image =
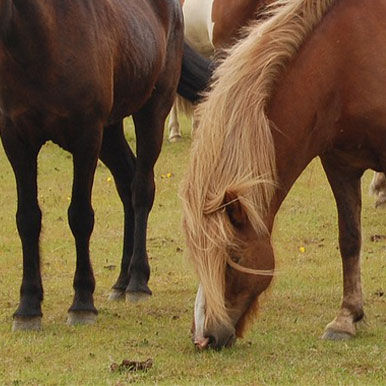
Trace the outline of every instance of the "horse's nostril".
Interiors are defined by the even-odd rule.
[[[197,349],[202,350],[207,349],[210,343],[210,339],[206,337],[204,338],[196,338],[194,339],[194,343]]]

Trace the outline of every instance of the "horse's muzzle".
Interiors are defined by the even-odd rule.
[[[215,350],[220,350],[224,347],[228,348],[232,346],[236,342],[236,337],[234,328],[223,328],[210,331],[206,331],[204,337],[200,338],[196,337],[194,340],[194,344],[196,345],[197,349],[201,351],[206,349],[211,348]]]

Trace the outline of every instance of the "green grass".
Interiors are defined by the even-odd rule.
[[[13,385],[123,385],[131,383],[181,385],[195,384],[210,385],[236,384],[245,385],[280,384],[386,385],[386,295],[379,296],[381,290],[386,291],[386,241],[370,242],[371,235],[385,235],[385,212],[373,209],[373,199],[366,194],[372,173],[365,173],[363,187],[363,279],[367,323],[360,326],[357,337],[349,342],[325,342],[320,339],[326,324],[336,315],[341,299],[342,286],[340,257],[337,247],[336,211],[331,192],[317,159],[309,166],[298,180],[278,214],[274,234],[274,242],[279,273],[262,301],[259,316],[248,334],[232,348],[221,352],[196,352],[190,340],[190,330],[196,286],[196,278],[184,255],[180,205],[177,195],[178,186],[187,163],[190,141],[185,121],[185,138],[178,144],[165,143],[156,170],[157,195],[149,223],[148,247],[152,272],[150,286],[154,295],[146,304],[107,303],[108,292],[117,277],[122,245],[122,209],[109,172],[102,164],[98,166],[95,179],[93,203],[97,219],[91,245],[92,261],[97,282],[95,301],[100,312],[97,324],[90,327],[70,327],[65,324],[66,312],[72,300],[72,282],[75,260],[73,239],[67,223],[67,210],[71,188],[72,170],[71,156],[52,144],[44,146],[39,159],[39,199],[43,213],[43,230],[41,240],[43,279],[45,291],[43,330],[37,333],[25,332],[11,333],[12,314],[17,307],[22,265],[20,243],[15,224],[16,197],[13,173],[2,150],[0,154],[2,194],[0,198],[0,252],[0,384]],[[155,365],[146,373],[111,373],[108,368],[112,362],[121,362],[124,358],[141,361],[151,357]],[[133,143],[132,129],[127,125],[128,140]]]

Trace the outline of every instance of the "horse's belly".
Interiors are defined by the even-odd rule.
[[[213,0],[185,0],[183,8],[185,25],[185,38],[195,49],[204,55],[209,56],[212,54],[214,49],[213,44],[213,25],[211,14],[212,14]]]

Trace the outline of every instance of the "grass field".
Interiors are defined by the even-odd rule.
[[[313,161],[296,183],[277,216],[274,237],[278,274],[266,295],[262,298],[259,316],[248,334],[232,348],[221,352],[197,353],[190,340],[190,330],[197,279],[184,256],[184,243],[177,190],[187,162],[190,142],[185,121],[185,138],[178,144],[165,143],[156,170],[156,199],[149,223],[148,245],[152,274],[150,281],[153,297],[145,304],[107,303],[108,293],[117,276],[121,253],[122,231],[122,209],[109,172],[103,165],[98,165],[93,193],[96,222],[91,245],[92,261],[97,282],[95,301],[100,313],[95,326],[70,327],[65,324],[67,310],[72,300],[72,282],[75,265],[74,244],[67,222],[67,210],[71,188],[72,166],[70,155],[52,144],[44,146],[39,159],[39,199],[43,213],[43,230],[41,240],[43,279],[45,291],[43,331],[11,333],[12,312],[17,308],[22,265],[20,244],[15,223],[16,198],[13,174],[2,149],[0,153],[1,179],[0,214],[0,385],[123,385],[127,384],[230,385],[294,384],[309,385],[386,385],[386,241],[385,212],[373,209],[373,199],[367,194],[371,173],[365,173],[363,185],[363,246],[362,259],[366,322],[361,324],[356,339],[344,342],[327,342],[320,339],[326,324],[334,318],[340,304],[342,288],[340,256],[337,245],[336,211],[332,196],[318,160]],[[153,367],[147,372],[110,372],[110,364],[125,359],[142,361],[152,357]],[[126,133],[133,143],[133,132],[129,124]],[[371,241],[373,235],[379,235],[378,242]]]

